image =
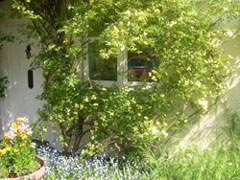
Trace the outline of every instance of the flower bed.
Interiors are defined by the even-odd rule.
[[[143,170],[147,167],[143,163],[128,162],[123,156],[120,160],[113,158],[106,158],[106,156],[98,156],[87,159],[87,160],[77,155],[76,156],[66,157],[62,155],[62,153],[56,150],[49,147],[42,147],[37,149],[37,153],[42,157],[46,163],[46,174],[45,179],[48,180],[62,179],[91,180],[107,180],[111,179],[126,180],[139,180],[149,176],[148,171]]]
[[[28,119],[29,118],[25,117],[23,118],[18,118],[15,120],[17,121],[12,123],[9,131],[4,133],[4,138],[0,145],[0,178],[17,177],[24,176],[32,173],[39,169],[41,167],[41,163],[35,159],[35,151],[34,147],[35,145],[32,141],[32,130],[28,123]]]

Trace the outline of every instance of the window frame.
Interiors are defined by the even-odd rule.
[[[85,81],[90,81],[95,83],[103,87],[109,87],[113,85],[117,85],[118,87],[131,86],[133,87],[137,85],[144,85],[144,87],[148,89],[149,88],[155,83],[153,82],[133,81],[129,81],[128,78],[128,52],[126,47],[119,48],[119,53],[117,56],[117,79],[116,81],[110,80],[92,80],[90,77],[90,68],[89,57],[88,48],[89,44],[88,42],[85,48],[84,47],[84,51],[86,54],[86,60],[85,60],[81,63],[82,69],[82,80]],[[88,37],[88,41],[100,40],[99,39],[101,38],[95,37]]]

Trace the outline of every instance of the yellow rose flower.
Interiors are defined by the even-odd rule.
[[[81,103],[80,106],[81,111],[84,107]]]
[[[77,109],[78,107],[79,109],[79,104],[75,103],[74,107]]]
[[[66,38],[63,42],[65,44],[69,42],[70,41]]]
[[[77,115],[78,115],[78,111],[77,113],[76,111],[72,114]]]
[[[84,100],[85,102],[89,102],[89,100],[87,96]]]
[[[97,99],[96,95],[92,95],[91,98],[92,100],[96,100]]]

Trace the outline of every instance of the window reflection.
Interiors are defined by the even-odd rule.
[[[159,64],[158,63],[155,55],[146,56],[142,55],[137,55],[129,53],[128,64],[128,80],[131,81],[150,81],[149,75],[148,75],[153,69],[155,67]]]
[[[94,40],[96,41],[91,42],[88,47],[89,57],[89,69],[90,79],[95,80],[108,80],[117,81],[117,58],[115,57],[111,57],[108,59],[103,59],[100,55],[100,47],[103,47],[104,45],[104,44],[99,42],[99,40]]]

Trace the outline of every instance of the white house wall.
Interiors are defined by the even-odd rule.
[[[43,80],[41,71],[35,69],[33,73],[34,82],[34,86],[31,90],[28,86],[28,70],[30,69],[30,65],[31,61],[26,58],[25,50],[27,45],[23,43],[24,44],[20,44],[16,42],[14,43],[5,43],[2,49],[1,62],[2,68],[1,66],[2,75],[7,76],[9,81],[6,92],[6,97],[1,99],[1,121],[2,127],[1,131],[6,130],[6,126],[8,127],[10,122],[12,122],[16,117],[28,115],[31,121],[37,118],[36,112],[39,107],[40,109],[42,103],[34,98],[41,93],[41,89],[40,85],[42,84]],[[7,32],[12,32],[16,30],[16,26],[4,26],[4,30],[9,31]]]
[[[31,59],[27,60],[25,51],[28,44],[28,42],[20,44],[17,40],[13,43],[5,43],[1,51],[0,56],[0,75],[7,76],[9,81],[8,85],[7,83],[6,97],[0,99],[0,116],[1,114],[0,123],[0,135],[2,135],[4,131],[8,130],[10,123],[15,120],[16,117],[29,116],[30,122],[38,118],[36,112],[41,107],[43,103],[35,99],[37,95],[41,94],[41,85],[43,81],[42,72],[39,70],[34,70],[33,73],[34,82],[34,86],[31,90],[28,86],[28,71],[30,68]],[[20,22],[27,20],[13,20],[5,17],[5,19],[0,19],[0,28],[5,32],[13,35],[17,38],[23,38],[17,33],[17,29]],[[4,10],[8,10],[10,6],[10,1],[5,1],[1,2],[0,1],[0,5]]]

